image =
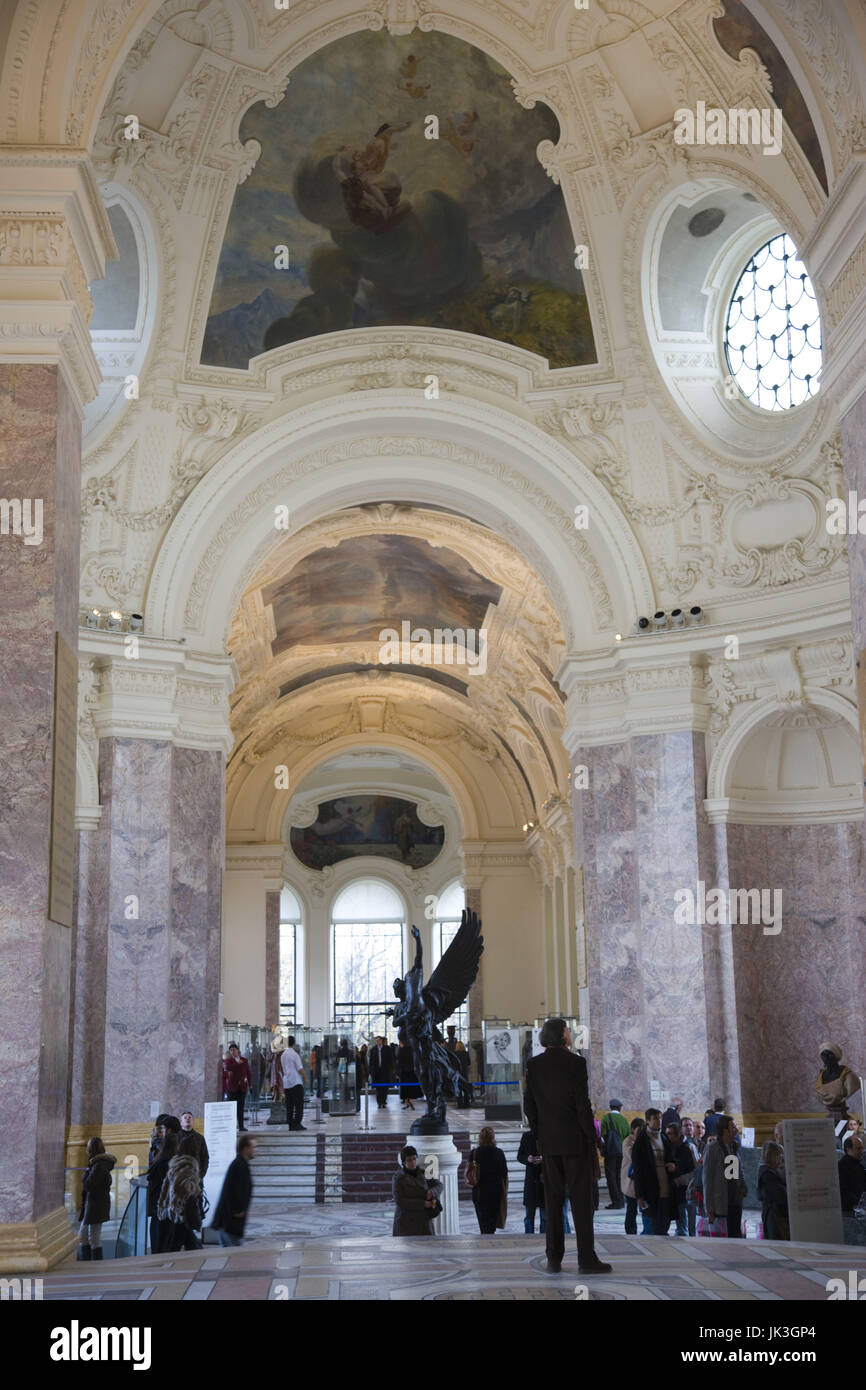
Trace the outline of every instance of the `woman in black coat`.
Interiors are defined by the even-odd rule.
[[[160,1221],[158,1217],[158,1206],[161,1190],[167,1174],[170,1161],[177,1153],[179,1142],[176,1133],[169,1131],[165,1135],[157,1157],[145,1174],[147,1185],[147,1213],[150,1219],[150,1239],[151,1253],[161,1253],[170,1223]]]
[[[106,1153],[102,1139],[93,1136],[87,1143],[88,1165],[82,1181],[82,1199],[79,1216],[79,1259],[84,1260],[101,1260],[103,1256],[101,1241],[102,1224],[109,1220],[112,1182],[111,1172],[116,1163],[115,1156]]]
[[[760,1165],[757,1174],[757,1192],[762,1204],[762,1221],[764,1238],[770,1240],[790,1240],[787,1186],[782,1168],[783,1152],[782,1147],[771,1140],[763,1146]]]
[[[540,1227],[543,1234],[545,1227],[544,1190],[542,1176],[542,1164],[534,1131],[528,1130],[522,1135],[517,1156],[518,1161],[526,1167],[523,1191],[523,1203],[525,1208],[524,1227],[525,1233],[534,1234],[535,1211],[539,1210],[541,1215]]]
[[[504,1227],[508,1177],[505,1155],[495,1144],[495,1134],[491,1126],[484,1126],[479,1133],[479,1146],[470,1154],[470,1161],[476,1165],[478,1172],[478,1182],[471,1191],[481,1234],[495,1234],[496,1230]]]

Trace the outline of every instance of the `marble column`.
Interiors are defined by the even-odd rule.
[[[7,1064],[0,1068],[0,1099],[7,1128],[0,1196],[0,1269],[41,1269],[67,1251],[69,1227],[63,1209],[71,929],[48,918],[56,631],[75,652],[77,644],[80,489],[80,425],[76,406],[58,366],[0,363],[0,451],[4,499],[28,500],[31,519],[42,511],[41,535],[24,536],[13,512],[0,537],[0,593],[3,597],[0,671],[4,716],[4,773],[0,786],[0,858],[4,866],[0,919],[0,1014]]]
[[[584,863],[593,1094],[618,1094],[637,1109],[647,1103],[652,1080],[696,1104],[718,1086],[735,1105],[737,1078],[722,1070],[723,1053],[709,1035],[708,1010],[719,995],[718,959],[725,954],[716,929],[675,924],[676,888],[695,888],[699,880],[715,882],[716,865],[701,803],[706,793],[703,736],[686,731],[637,736],[623,743],[584,748],[579,758],[589,769],[589,787],[575,790],[575,824],[578,856]]]
[[[270,1028],[279,1022],[279,1005],[280,913],[280,891],[267,891],[265,895],[265,968],[266,972],[265,987],[265,999],[266,1021]]]
[[[172,751],[170,930],[170,977],[168,1023],[170,1035],[166,1100],[169,1111],[180,1114],[186,1108],[201,1117],[205,1102],[221,1098],[218,1071],[221,1020],[219,1016],[221,899],[225,851],[225,758],[221,751],[175,746]]]
[[[73,943],[70,1047],[69,1122],[71,1126],[97,1126],[101,1124],[104,1077],[106,1016],[105,1009],[105,969],[108,914],[108,866],[100,848],[97,827],[79,830],[77,836],[76,893],[76,917]]]

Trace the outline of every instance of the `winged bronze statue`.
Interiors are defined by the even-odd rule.
[[[416,943],[415,960],[405,977],[394,980],[393,987],[399,1002],[392,1011],[394,1024],[412,1052],[415,1073],[427,1101],[427,1113],[413,1124],[412,1133],[447,1133],[445,1095],[466,1084],[437,1025],[449,1018],[464,1001],[476,977],[483,948],[480,919],[475,913],[463,910],[459,929],[427,983],[423,985],[423,968],[420,932],[414,925],[411,930]]]

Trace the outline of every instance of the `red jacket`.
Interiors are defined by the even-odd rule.
[[[232,1094],[239,1091],[245,1093],[251,1088],[251,1075],[248,1063],[244,1058],[235,1059],[230,1056],[223,1061],[223,1091],[227,1094]]]

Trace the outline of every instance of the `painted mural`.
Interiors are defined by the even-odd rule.
[[[332,331],[381,325],[419,325],[452,329],[492,338],[537,352],[559,367],[596,361],[589,312],[563,196],[538,163],[537,145],[559,139],[558,122],[542,103],[527,111],[516,102],[508,73],[488,55],[459,39],[436,33],[400,36],[364,31],[339,40],[306,60],[292,74],[286,96],[275,110],[260,104],[249,110],[241,125],[241,140],[257,139],[263,149],[254,171],[237,192],[219,262],[202,351],[202,363],[244,368],[261,351]],[[438,138],[429,138],[432,117],[438,121]],[[278,246],[287,248],[276,268]]]
[[[713,20],[714,30],[721,45],[731,57],[738,58],[743,49],[750,48],[757,53],[769,74],[774,101],[783,113],[785,120],[811,165],[824,190],[828,190],[826,170],[817,133],[806,102],[796,80],[776,45],[748,8],[739,0],[721,0],[726,14]]]
[[[272,651],[274,655],[298,645],[377,640],[382,629],[397,626],[407,618],[415,627],[481,629],[489,603],[497,604],[503,589],[477,572],[465,559],[446,547],[434,547],[419,538],[390,534],[356,537],[342,541],[338,546],[315,551],[297,564],[288,575],[263,590],[263,603],[272,605],[275,630]]]
[[[314,870],[320,870],[350,858],[370,855],[395,860],[413,869],[427,866],[438,856],[444,841],[444,827],[427,827],[418,819],[415,803],[387,795],[357,795],[330,800],[319,804],[317,820],[309,827],[292,829],[289,836],[292,850],[301,863]]]

